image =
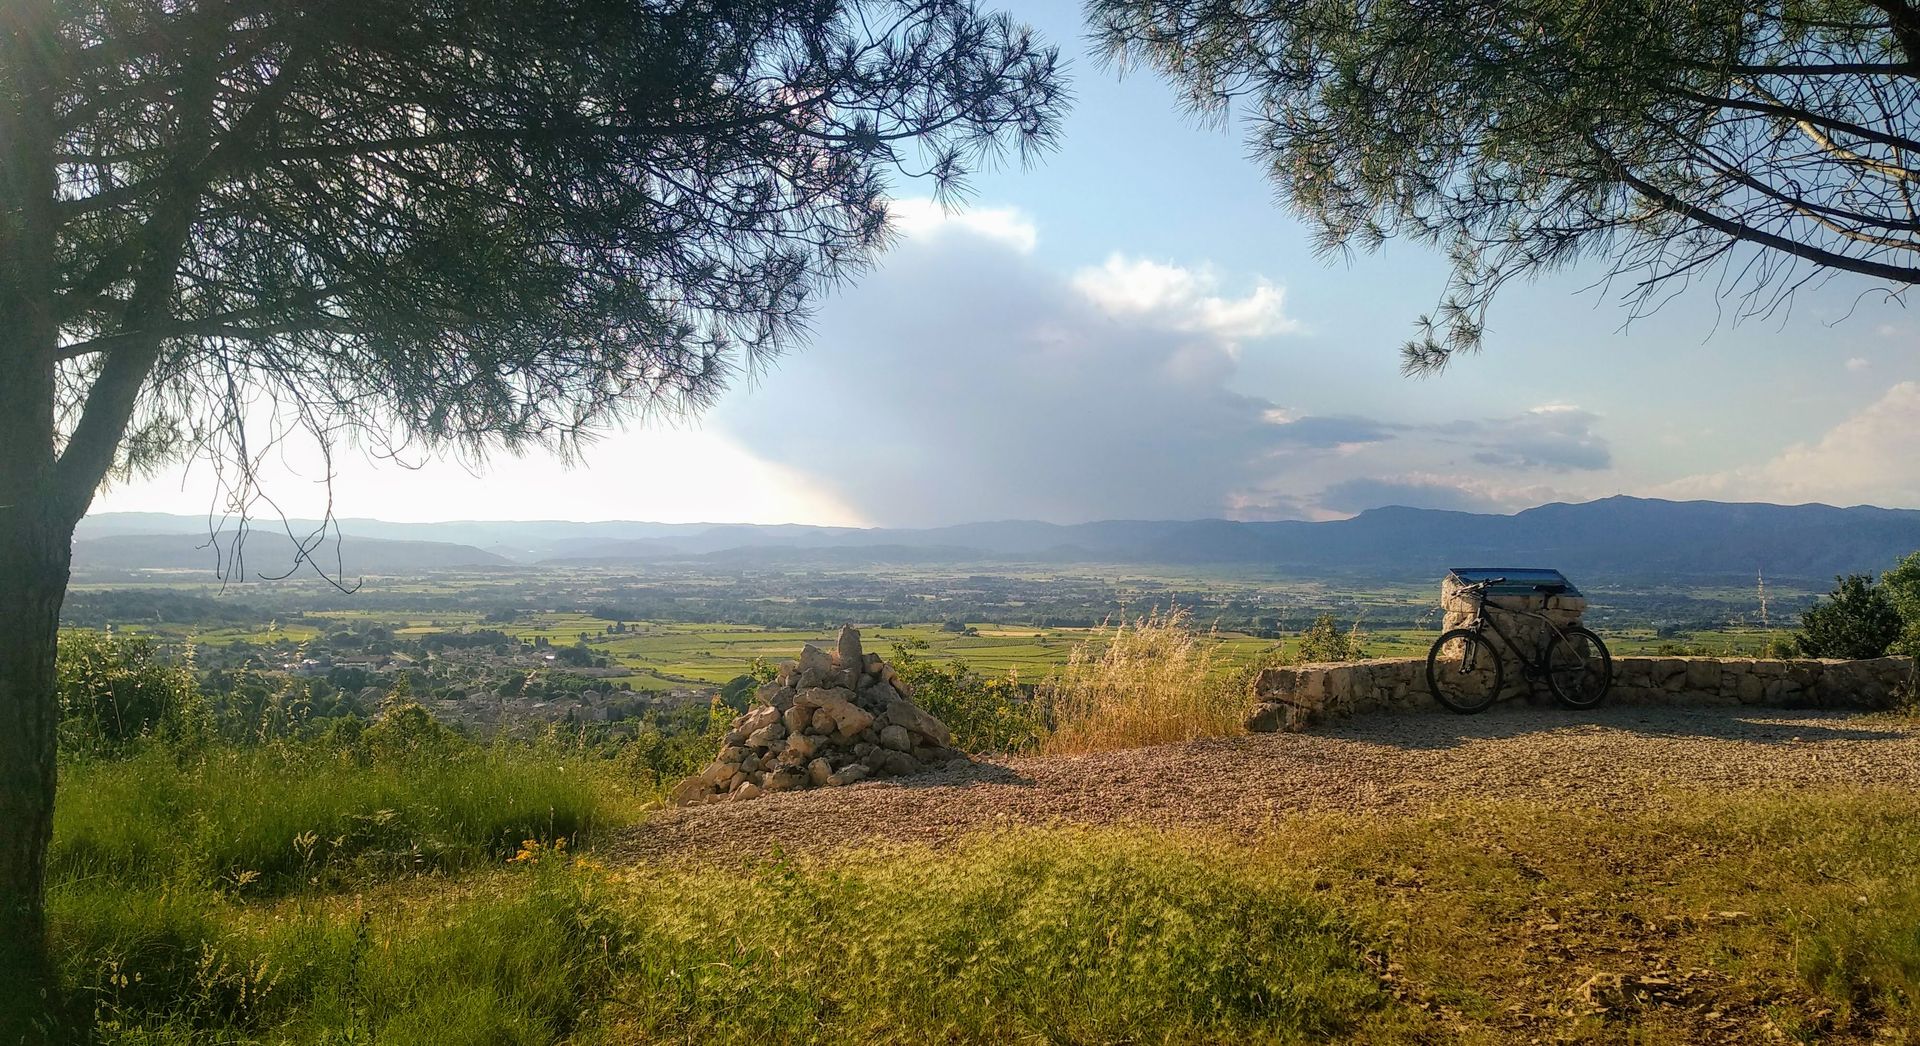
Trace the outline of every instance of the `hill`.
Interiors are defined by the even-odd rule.
[[[470,546],[445,542],[351,537],[343,540],[330,537],[313,548],[307,556],[313,566],[296,563],[296,546],[281,533],[263,531],[251,534],[239,544],[240,566],[246,576],[278,577],[297,570],[310,573],[315,566],[328,575],[347,580],[366,574],[401,574],[511,566],[510,559]],[[77,574],[136,570],[179,570],[221,573],[233,564],[234,541],[231,533],[208,537],[203,520],[200,531],[150,534],[123,534],[75,541],[73,567]]]
[[[1308,575],[1350,573],[1430,577],[1453,565],[1543,564],[1575,573],[1641,577],[1826,579],[1837,573],[1881,570],[1920,546],[1920,511],[1877,508],[1667,501],[1620,496],[1579,504],[1550,504],[1507,515],[1390,507],[1331,522],[1105,521],[1068,525],[1031,521],[995,521],[922,529],[550,521],[413,523],[342,520],[350,569],[377,573],[395,567],[416,571],[518,563],[608,566],[679,561],[732,565],[836,566],[978,561],[1073,562],[1243,566]],[[82,521],[80,546],[91,565],[136,566],[208,565],[212,552],[194,549],[205,535],[204,519],[143,514],[105,514]],[[399,546],[421,542],[417,555]]]

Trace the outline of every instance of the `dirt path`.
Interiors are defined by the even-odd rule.
[[[661,812],[614,845],[615,856],[635,861],[720,859],[765,854],[774,846],[791,855],[884,841],[941,842],[980,828],[1002,824],[1132,824],[1250,832],[1288,813],[1333,810],[1396,811],[1461,797],[1523,797],[1556,804],[1645,806],[1661,788],[1736,789],[1859,784],[1920,788],[1920,728],[1901,720],[1848,713],[1751,709],[1606,708],[1581,715],[1520,706],[1469,718],[1437,714],[1369,716],[1304,735],[1257,735],[1078,757],[1003,758],[898,781],[772,795],[755,801]]]

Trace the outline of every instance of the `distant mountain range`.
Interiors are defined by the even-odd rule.
[[[218,573],[234,579],[285,575],[295,570],[298,547],[284,531],[263,529],[251,532],[239,545],[240,561],[235,571],[234,538],[230,532],[208,536],[204,519],[198,533],[122,534],[75,539],[74,568],[77,574],[154,570]],[[439,541],[360,538],[351,536],[339,541],[331,537],[310,547],[306,557],[329,576],[408,575],[441,571],[513,566],[512,560],[471,546]]]
[[[336,550],[347,575],[409,573],[537,565],[609,567],[691,561],[723,567],[941,563],[1004,561],[1246,566],[1310,576],[1351,572],[1429,578],[1454,565],[1543,565],[1581,576],[1769,577],[1823,579],[1838,573],[1883,570],[1920,545],[1920,511],[1876,508],[1668,501],[1620,496],[1579,504],[1549,504],[1507,516],[1390,506],[1333,522],[1109,521],[1070,525],[1013,520],[919,529],[559,521],[402,523],[357,519],[339,521],[345,541],[316,550],[313,557],[332,571]],[[223,544],[208,545],[206,518],[145,513],[107,513],[83,520],[75,544],[76,571],[210,568]],[[291,561],[291,544],[278,528],[257,530],[244,547],[250,574],[282,572]],[[296,534],[312,525],[295,522]]]

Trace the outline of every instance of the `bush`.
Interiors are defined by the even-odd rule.
[[[1331,614],[1321,614],[1301,636],[1299,659],[1302,663],[1348,662],[1364,659],[1366,655],[1357,620],[1351,629],[1342,632]]]
[[[1893,603],[1902,623],[1901,635],[1895,645],[1895,652],[1920,659],[1920,552],[1914,552],[1902,559],[1896,567],[1881,576],[1881,586]]]
[[[209,727],[206,709],[189,660],[187,665],[168,664],[147,638],[77,630],[60,635],[56,683],[61,717],[60,742],[68,753],[116,754],[142,738],[155,737],[182,741],[204,737]]]
[[[1885,656],[1893,644],[1902,638],[1904,628],[1899,611],[1885,587],[1875,585],[1872,575],[1856,574],[1836,579],[1836,587],[1824,602],[1818,601],[1801,615],[1801,630],[1795,635],[1795,645],[1806,657],[1861,659]]]
[[[1019,752],[1034,749],[1046,732],[1045,720],[1030,691],[1013,678],[989,678],[971,670],[964,661],[954,660],[943,666],[935,665],[917,652],[930,648],[925,639],[893,644],[890,663],[914,694],[912,700],[945,723],[953,734],[952,746],[968,752]]]

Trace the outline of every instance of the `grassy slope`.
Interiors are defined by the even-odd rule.
[[[609,868],[543,847],[506,846],[516,835],[616,825],[637,815],[636,797],[605,764],[567,766],[552,750],[486,749],[450,764],[329,762],[310,752],[266,750],[179,761],[162,752],[69,772],[56,843],[55,937],[80,1008],[106,1041],[636,1042],[641,1041],[1307,1041],[1333,1034],[1374,1042],[1762,1038],[1768,1025],[1792,1039],[1920,1039],[1913,1003],[1920,979],[1920,803],[1911,794],[1853,791],[1777,796],[1674,796],[1634,815],[1491,804],[1425,818],[1291,817],[1254,839],[1036,829],[979,838],[946,853],[906,850],[721,868]],[[316,858],[299,842],[309,830],[346,838]]]

